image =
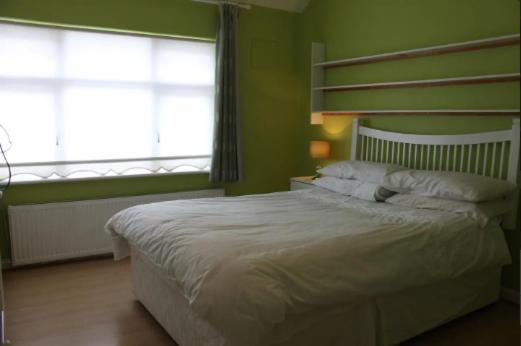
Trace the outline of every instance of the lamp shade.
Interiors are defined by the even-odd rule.
[[[330,153],[330,143],[326,141],[311,141],[310,144],[310,156],[315,159],[325,159],[329,157]]]

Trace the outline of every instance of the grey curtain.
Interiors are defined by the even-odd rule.
[[[238,72],[239,74],[237,33],[238,29],[239,8],[235,5],[219,4],[220,17],[216,48],[217,52],[216,75],[216,92],[213,155],[210,177],[211,182],[235,182],[243,179],[242,169],[239,103],[239,93]]]

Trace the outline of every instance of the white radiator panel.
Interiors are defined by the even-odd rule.
[[[224,196],[224,189],[203,190],[152,195],[72,202],[17,206],[8,206],[10,238],[11,242],[12,265],[16,266],[104,254],[108,254],[112,252],[110,236],[104,231],[104,225],[112,215],[122,210],[135,205],[173,200]]]

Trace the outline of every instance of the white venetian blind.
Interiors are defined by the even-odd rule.
[[[208,42],[79,31],[8,24],[0,24],[0,125],[7,129],[12,143],[6,154],[12,168],[15,180],[67,177],[101,176],[188,171],[207,171],[210,165],[213,134],[214,102],[215,44]],[[6,165],[2,163],[0,180],[7,177]],[[5,138],[0,138],[4,150],[10,145]]]

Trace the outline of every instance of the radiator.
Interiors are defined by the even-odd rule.
[[[212,197],[219,197],[224,195],[224,189],[211,189],[205,190],[130,197],[46,204],[15,206],[8,206],[9,227],[11,242],[12,265],[15,266],[69,259],[104,254],[108,254],[112,252],[110,236],[104,231],[104,225],[112,215],[124,209],[135,205],[172,200]]]

